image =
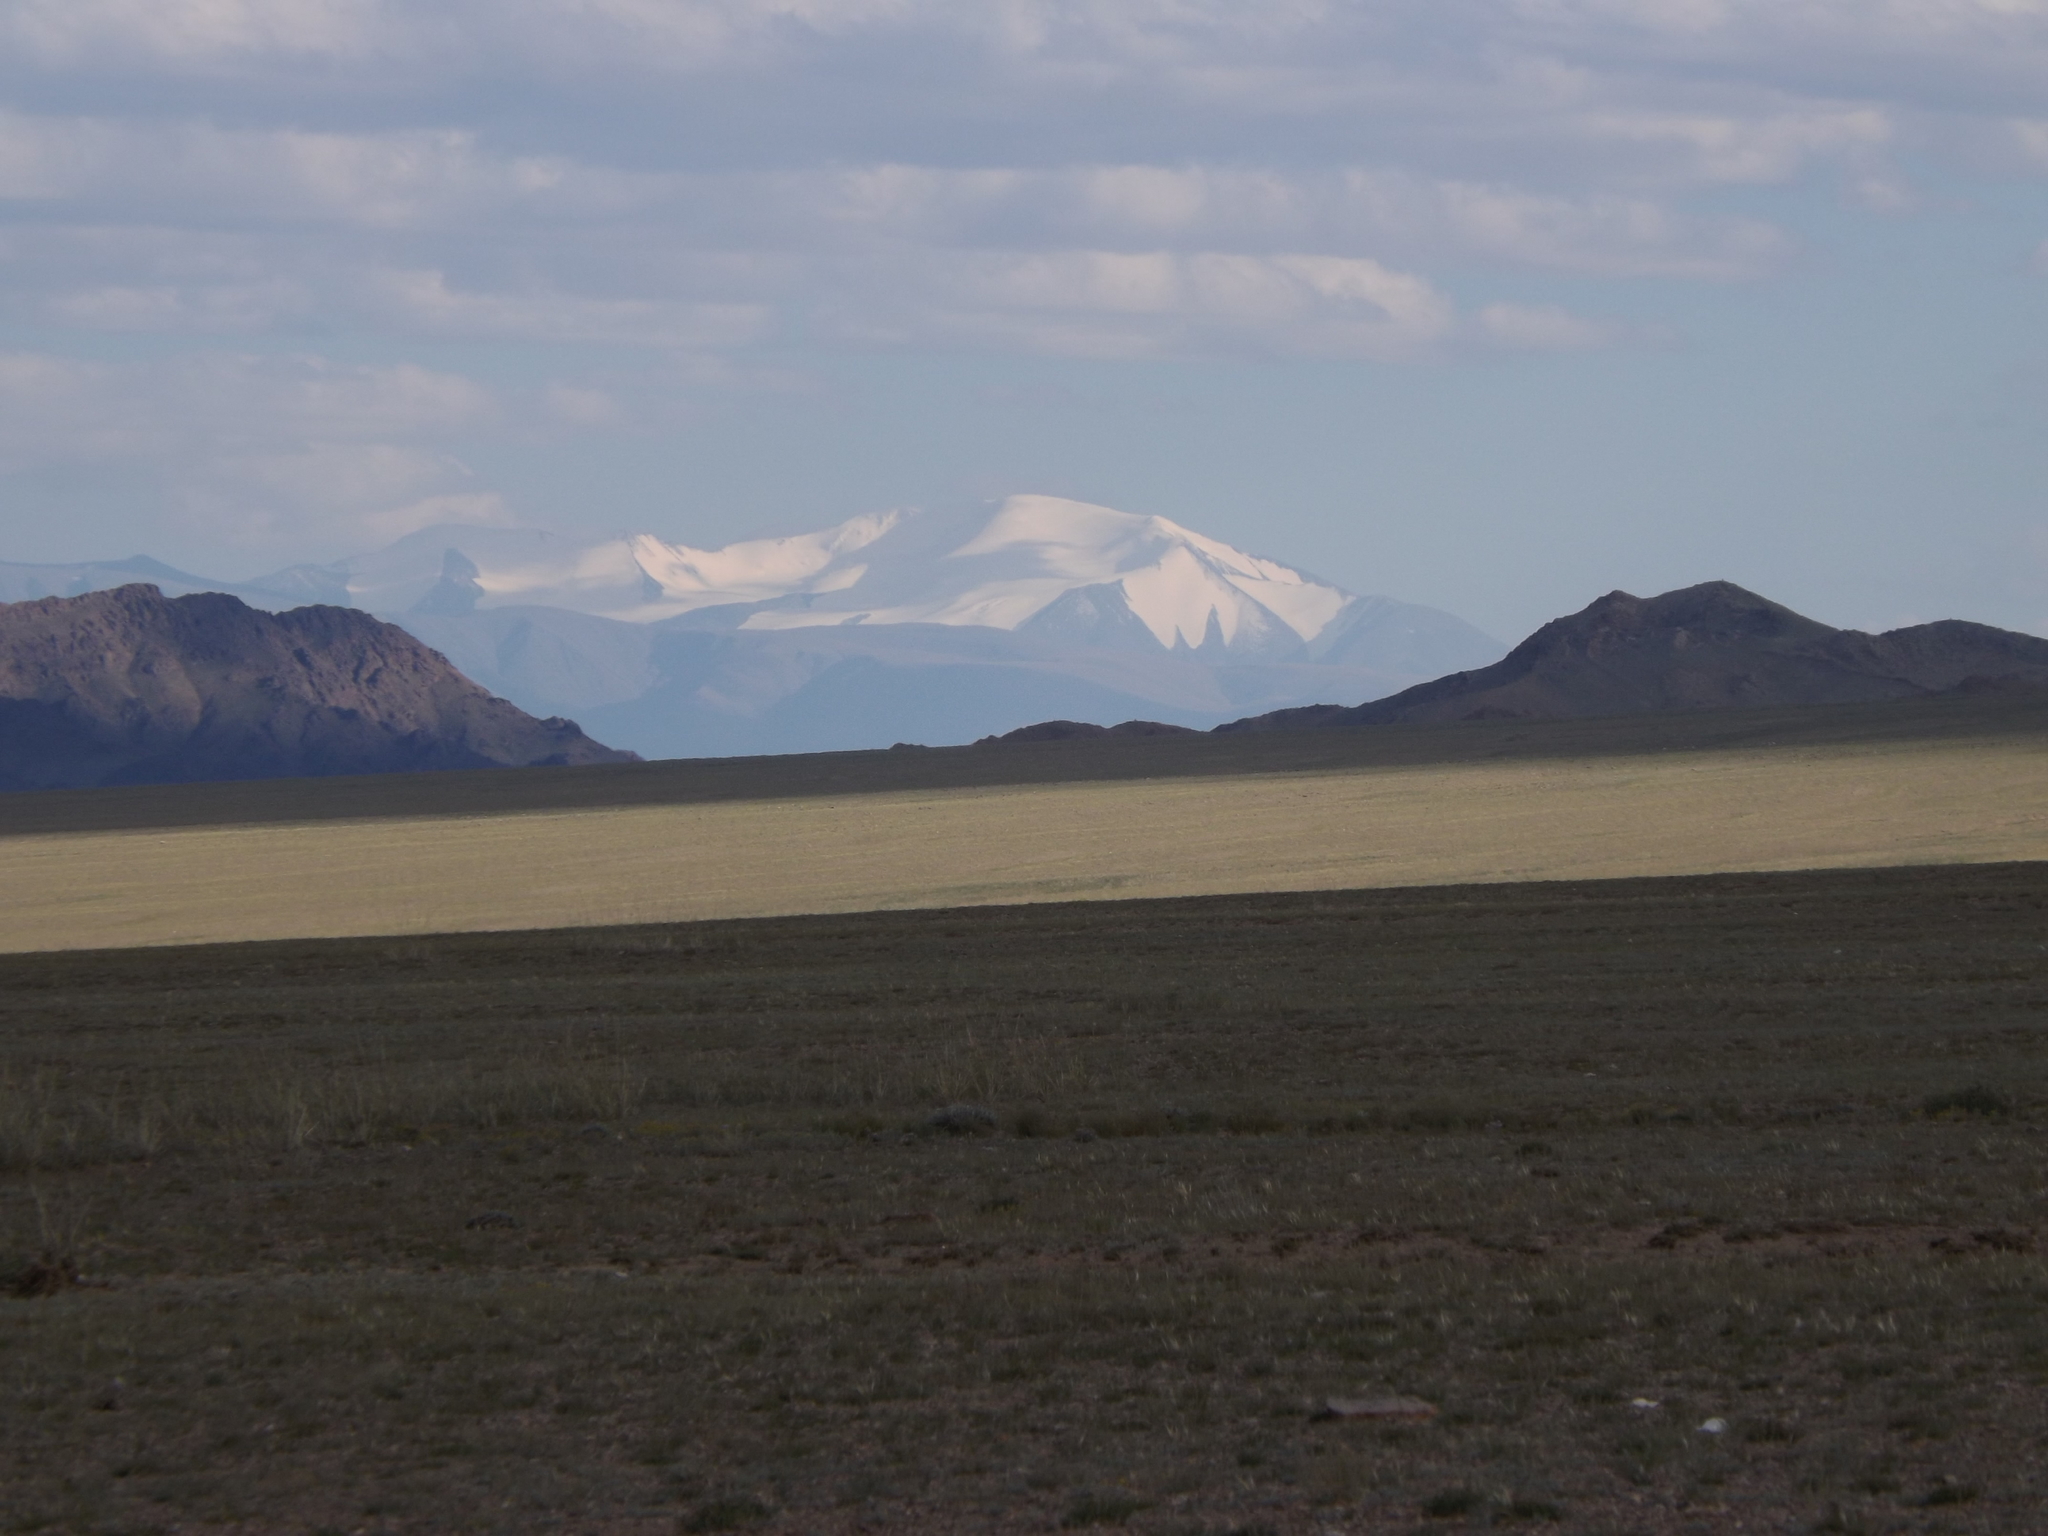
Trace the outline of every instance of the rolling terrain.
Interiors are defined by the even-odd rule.
[[[1952,619],[1873,635],[1831,628],[1727,582],[1709,582],[1645,600],[1617,591],[1542,627],[1493,666],[1448,675],[1357,706],[1291,709],[1230,723],[1224,731],[1375,726],[1489,719],[1548,719],[1739,708],[1801,707],[1910,698],[1959,689],[2048,688],[2048,639]]]
[[[632,757],[592,741],[571,720],[536,720],[470,682],[406,632],[353,610],[315,606],[273,616],[217,592],[167,598],[154,586],[136,584],[101,592],[0,605],[0,791],[201,780],[228,780],[624,761]]]
[[[1548,723],[1468,722],[1443,727],[1062,741],[990,747],[247,786],[182,786],[0,801],[0,840],[16,878],[0,894],[0,947],[9,950],[333,935],[421,933],[1062,900],[2048,858],[2048,700],[2028,695],[1910,700],[1902,704]]]

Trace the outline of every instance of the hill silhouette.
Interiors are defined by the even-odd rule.
[[[357,610],[315,605],[272,616],[219,592],[167,598],[154,585],[138,584],[77,596],[0,605],[0,790],[630,761],[635,755],[603,747],[567,719],[538,720],[462,677],[443,657],[400,629]]]
[[[2048,686],[2048,640],[1965,621],[1947,620],[1875,634],[1832,628],[1726,581],[1714,581],[1644,599],[1616,590],[1576,613],[1545,624],[1493,666],[1446,676],[1355,707],[1316,705],[1249,717],[1217,728],[1223,732],[1496,719],[1556,719],[1731,708],[1765,708],[1898,700],[1966,688]]]
[[[1027,726],[1005,733],[981,738],[974,744],[980,746],[1052,741],[1110,738],[1140,738],[1166,736],[1194,736],[1202,733],[1188,727],[1145,720],[1131,720],[1107,727],[1096,724],[1066,720],[1053,720]]]

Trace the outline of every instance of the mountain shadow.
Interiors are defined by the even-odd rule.
[[[357,610],[313,605],[273,616],[219,592],[168,598],[154,585],[135,584],[88,594],[0,605],[0,789],[13,790],[126,784],[631,761],[635,755],[602,746],[565,718],[538,720],[477,686],[405,631]]]
[[[1874,635],[1829,627],[1728,582],[1715,581],[1643,599],[1616,590],[1573,615],[1550,621],[1492,666],[1449,675],[1355,707],[1321,705],[1277,711],[1221,725],[1222,731],[1508,719],[1569,718],[1728,708],[1776,707],[1883,701],[1984,686],[2048,686],[2048,640],[1970,622],[1947,620]]]

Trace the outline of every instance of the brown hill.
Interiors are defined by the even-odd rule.
[[[1614,591],[1578,613],[1547,623],[1492,667],[1450,675],[1356,707],[1320,706],[1274,712],[1218,727],[1223,731],[1500,719],[1569,718],[1743,707],[1781,707],[1891,700],[1995,683],[2048,685],[2048,640],[1965,621],[1942,621],[1874,635],[1829,627],[1727,582],[1710,582],[1645,599]]]
[[[1089,723],[1064,720],[1052,720],[1022,727],[1003,734],[980,738],[974,745],[981,746],[1083,739],[1176,736],[1193,736],[1201,733],[1189,727],[1150,721],[1132,720],[1108,727]]]
[[[537,720],[467,680],[442,657],[398,628],[351,609],[315,605],[272,616],[218,592],[168,599],[153,585],[134,585],[78,596],[0,605],[0,788],[17,789],[627,761],[635,756],[596,744],[568,719]]]

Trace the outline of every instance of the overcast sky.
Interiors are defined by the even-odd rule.
[[[2048,633],[2048,0],[0,0],[0,559],[56,561],[143,553],[226,578],[364,550],[438,520],[653,532],[696,545],[811,528],[877,509],[1044,490],[1162,515],[1357,589],[1445,606],[1508,639],[1615,586],[1643,593],[1726,576],[1831,622],[1876,628],[1952,614]]]

